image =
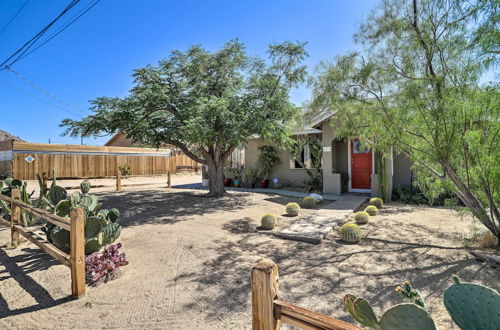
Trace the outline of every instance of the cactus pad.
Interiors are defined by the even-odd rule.
[[[449,287],[444,294],[444,303],[449,313],[456,324],[463,329],[496,329],[500,324],[500,294],[492,289],[478,284],[470,283],[456,283]]]
[[[80,183],[80,189],[82,193],[82,194],[86,194],[90,191],[91,185],[90,181],[86,180],[85,180]]]
[[[307,209],[314,209],[316,206],[316,201],[313,197],[309,196],[307,196],[303,198],[302,202],[302,206]]]
[[[378,319],[371,306],[364,298],[358,298],[355,296],[349,294],[344,297],[343,301],[345,310],[349,312],[354,319],[361,324],[368,327],[375,329],[378,327]]]
[[[53,205],[57,205],[59,202],[67,198],[67,191],[63,187],[57,186],[52,186],[49,191],[48,194],[48,198]]]
[[[360,224],[365,224],[369,222],[370,216],[367,212],[363,211],[359,212],[358,211],[355,215],[355,219],[356,223],[362,225]]]
[[[267,214],[263,216],[261,220],[261,226],[262,228],[267,230],[271,230],[276,226],[277,222],[276,216],[273,214]]]
[[[70,214],[71,206],[71,202],[68,200],[61,200],[56,206],[54,212],[55,210],[55,214],[61,217],[65,217],[69,215]]]
[[[343,225],[340,230],[340,236],[343,241],[350,243],[356,243],[361,241],[362,236],[362,232],[361,228],[357,225],[355,224],[349,223]]]
[[[297,203],[288,203],[286,206],[286,213],[291,216],[297,216],[300,212],[300,205]]]
[[[365,212],[366,212],[371,216],[376,216],[378,214],[378,210],[376,206],[372,205],[370,205],[366,207]]]
[[[369,205],[373,205],[374,206],[378,209],[381,209],[383,206],[383,200],[380,198],[376,197],[369,199]]]
[[[436,328],[434,322],[428,312],[422,308],[412,303],[402,303],[404,304],[399,304],[392,307],[385,312],[379,321],[380,329],[387,330],[398,330],[402,329],[409,330],[435,330]]]

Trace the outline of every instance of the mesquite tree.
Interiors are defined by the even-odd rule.
[[[355,37],[366,50],[338,57],[334,63],[324,63],[314,84],[314,103],[317,108],[329,107],[337,111],[336,117],[339,124],[339,133],[345,136],[359,136],[383,153],[392,150],[406,154],[413,162],[419,180],[427,180],[432,176],[437,183],[450,185],[472,214],[496,236],[500,239],[500,119],[498,82],[491,82],[481,85],[478,81],[485,69],[494,69],[498,59],[498,11],[499,2],[493,1],[384,0],[369,16]]]
[[[297,113],[297,109],[289,100],[289,90],[303,81],[306,73],[301,61],[307,56],[303,43],[285,42],[268,46],[269,61],[246,55],[243,44],[236,40],[228,42],[218,51],[210,52],[199,46],[190,47],[187,51],[173,51],[169,57],[161,61],[155,66],[149,65],[134,71],[133,76],[135,85],[128,96],[121,98],[101,97],[91,101],[94,114],[79,121],[65,119],[61,125],[67,128],[65,133],[73,136],[98,134],[102,132],[113,133],[121,130],[137,143],[159,147],[166,144],[171,144],[181,149],[188,157],[208,167],[210,195],[217,196],[224,194],[223,171],[224,162],[238,146],[254,135],[280,143],[288,140],[290,119]]]

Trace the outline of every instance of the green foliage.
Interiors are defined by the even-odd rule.
[[[118,170],[119,170],[121,175],[124,176],[132,175],[131,174],[131,169],[130,165],[126,164],[123,164],[118,166]]]
[[[444,292],[444,303],[454,322],[462,329],[494,329],[500,325],[500,294],[492,289],[478,284],[470,283],[463,283],[459,282],[452,285]]]
[[[261,171],[263,175],[264,179],[269,179],[272,171],[275,167],[281,163],[281,161],[277,155],[277,149],[273,146],[267,145],[263,145],[258,147],[260,153],[257,160],[257,165]]]
[[[247,186],[252,187],[253,187],[256,181],[258,180],[259,176],[259,170],[254,168],[245,168],[243,174],[243,180]]]
[[[34,192],[28,193],[27,188],[27,182],[23,182],[19,179],[7,178],[0,182],[0,193],[7,196],[11,196],[12,190],[15,189],[20,189],[20,201],[21,201],[29,205],[32,205],[31,197],[33,196]],[[21,210],[21,215],[22,225],[29,226],[33,224],[35,220],[34,216],[23,210]],[[0,210],[8,216],[6,220],[10,220],[11,211],[10,204],[0,199]]]
[[[91,189],[91,185],[90,181],[86,180],[85,180],[80,183],[81,194],[87,194],[90,190]]]
[[[480,84],[480,78],[499,58],[494,46],[498,44],[497,25],[499,5],[498,1],[441,1],[419,0],[403,4],[400,0],[386,0],[381,2],[368,16],[355,37],[361,45],[361,51],[340,56],[333,62],[321,64],[318,78],[313,82],[314,94],[313,106],[317,109],[335,109],[335,133],[344,137],[356,137],[369,142],[379,153],[388,154],[392,149],[395,154],[403,154],[411,160],[418,181],[428,182],[430,178],[442,186],[452,186],[454,192],[476,218],[496,236],[500,238],[500,140],[500,85],[496,80]],[[433,189],[431,184],[425,184],[425,190]]]
[[[383,200],[381,198],[375,197],[370,199],[369,202],[370,205],[374,205],[377,209],[381,209],[383,206]]]
[[[409,281],[405,281],[405,282],[401,284],[402,285],[396,287],[395,291],[403,298],[423,308],[424,309],[426,309],[426,305],[424,300],[418,291],[414,289]]]
[[[258,135],[263,139],[283,143],[288,140],[290,131],[289,122],[299,110],[289,101],[289,91],[305,80],[305,66],[300,65],[307,55],[304,49],[305,43],[286,42],[269,45],[269,59],[264,59],[248,55],[242,42],[235,40],[227,42],[220,50],[211,52],[199,46],[193,46],[184,51],[176,50],[156,65],[150,65],[133,71],[134,86],[125,98],[99,97],[91,102],[94,114],[79,121],[66,119],[60,124],[66,128],[66,133],[75,136],[97,135],[102,132],[113,133],[122,130],[137,143],[159,147],[168,143],[180,148],[188,157],[209,167],[210,193],[217,196],[224,193],[222,168],[225,161],[236,147],[244,143],[253,136]]]
[[[300,205],[297,203],[291,202],[286,205],[286,213],[291,216],[295,216],[299,215],[300,211]]]
[[[316,206],[316,201],[313,197],[309,196],[305,196],[302,201],[302,207],[306,208],[307,209],[314,209]]]
[[[464,205],[451,190],[438,184],[434,184],[431,186],[426,186],[423,191],[418,184],[414,184],[410,185],[398,185],[394,187],[393,194],[393,199],[398,199],[402,202],[407,204],[437,206],[462,206]]]
[[[362,237],[362,231],[360,227],[358,225],[350,223],[347,223],[342,226],[339,233],[342,240],[349,243],[356,243],[361,241]]]
[[[265,214],[261,219],[261,227],[266,230],[273,230],[277,223],[277,219],[275,215],[273,214]]]
[[[366,212],[371,216],[376,216],[378,214],[378,210],[376,206],[372,205],[370,205],[365,208],[365,212]]]
[[[368,223],[370,218],[370,216],[367,212],[363,211],[359,212],[358,211],[355,215],[355,220],[356,224],[360,224],[359,225]]]
[[[316,191],[321,192],[323,187],[323,177],[321,165],[322,161],[322,145],[320,140],[309,135],[301,136],[294,140],[289,151],[293,158],[306,172],[308,179],[304,181],[305,191],[310,192]],[[307,164],[302,161],[302,155],[307,145],[311,156],[310,159],[310,164]]]

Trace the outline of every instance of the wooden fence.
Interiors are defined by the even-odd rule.
[[[252,268],[251,275],[252,307],[252,330],[271,330],[280,329],[281,322],[290,324],[301,329],[318,329],[341,330],[362,330],[358,326],[311,311],[287,302],[278,299],[279,289],[279,273],[277,265],[272,261],[268,259],[262,259]]]
[[[45,173],[49,176],[54,168],[58,178],[88,178],[111,177],[116,176],[116,170],[119,165],[130,165],[131,175],[152,175],[165,174],[170,171],[174,172],[179,168],[197,168],[197,163],[184,155],[172,155],[172,149],[160,149],[125,147],[65,145],[27,143],[10,140],[0,142],[0,176],[11,176],[23,180],[35,180],[37,174]]]
[[[70,213],[70,219],[57,216],[46,211],[20,201],[20,193],[19,189],[13,189],[11,193],[11,197],[1,194],[0,199],[10,203],[11,207],[11,217],[10,222],[0,218],[0,223],[11,228],[11,241],[13,246],[18,247],[20,234],[61,263],[71,268],[71,280],[72,296],[76,298],[82,297],[85,293],[85,249],[84,226],[84,212],[83,208],[72,209]],[[70,232],[70,254],[65,253],[57,248],[42,237],[29,229],[20,225],[21,211],[22,210],[63,228]]]

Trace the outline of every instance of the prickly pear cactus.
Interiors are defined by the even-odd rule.
[[[474,283],[455,283],[448,288],[444,294],[444,303],[454,322],[462,329],[498,329],[500,326],[500,294],[493,289]]]
[[[369,222],[370,216],[367,212],[363,211],[356,213],[354,218],[356,223],[360,225],[363,224],[365,224]]]
[[[297,216],[300,212],[300,205],[297,203],[295,203],[291,202],[293,203],[288,203],[286,206],[286,213],[291,216]]]
[[[91,182],[87,180],[85,180],[80,183],[80,189],[82,193],[82,194],[86,194],[90,191],[91,187]]]
[[[355,224],[349,223],[343,225],[340,230],[340,236],[343,241],[350,243],[356,243],[361,241],[362,236],[362,232],[361,228],[357,225]]]
[[[110,222],[115,223],[117,220],[120,214],[120,211],[118,209],[114,208],[111,208],[108,213],[107,218]]]
[[[376,216],[378,214],[378,210],[376,206],[372,205],[370,205],[365,208],[365,212],[366,212],[371,216]]]
[[[98,200],[96,196],[88,195],[84,195],[83,197],[82,195],[79,204],[84,207],[86,212],[93,212],[96,208],[98,204]]]
[[[51,187],[48,193],[48,199],[52,205],[56,205],[61,201],[66,199],[67,197],[67,190],[62,187],[56,185]]]
[[[381,209],[383,206],[383,200],[380,198],[376,197],[369,199],[369,205],[373,205],[374,206],[378,209]]]
[[[303,198],[302,202],[302,206],[307,209],[314,209],[316,206],[316,201],[313,197],[309,196],[307,196]]]
[[[261,220],[261,226],[262,228],[267,230],[271,230],[276,226],[277,222],[276,216],[273,214],[267,214],[263,216]]]
[[[67,200],[61,200],[56,206],[54,212],[57,215],[61,217],[65,217],[69,216],[71,208],[71,201]]]

